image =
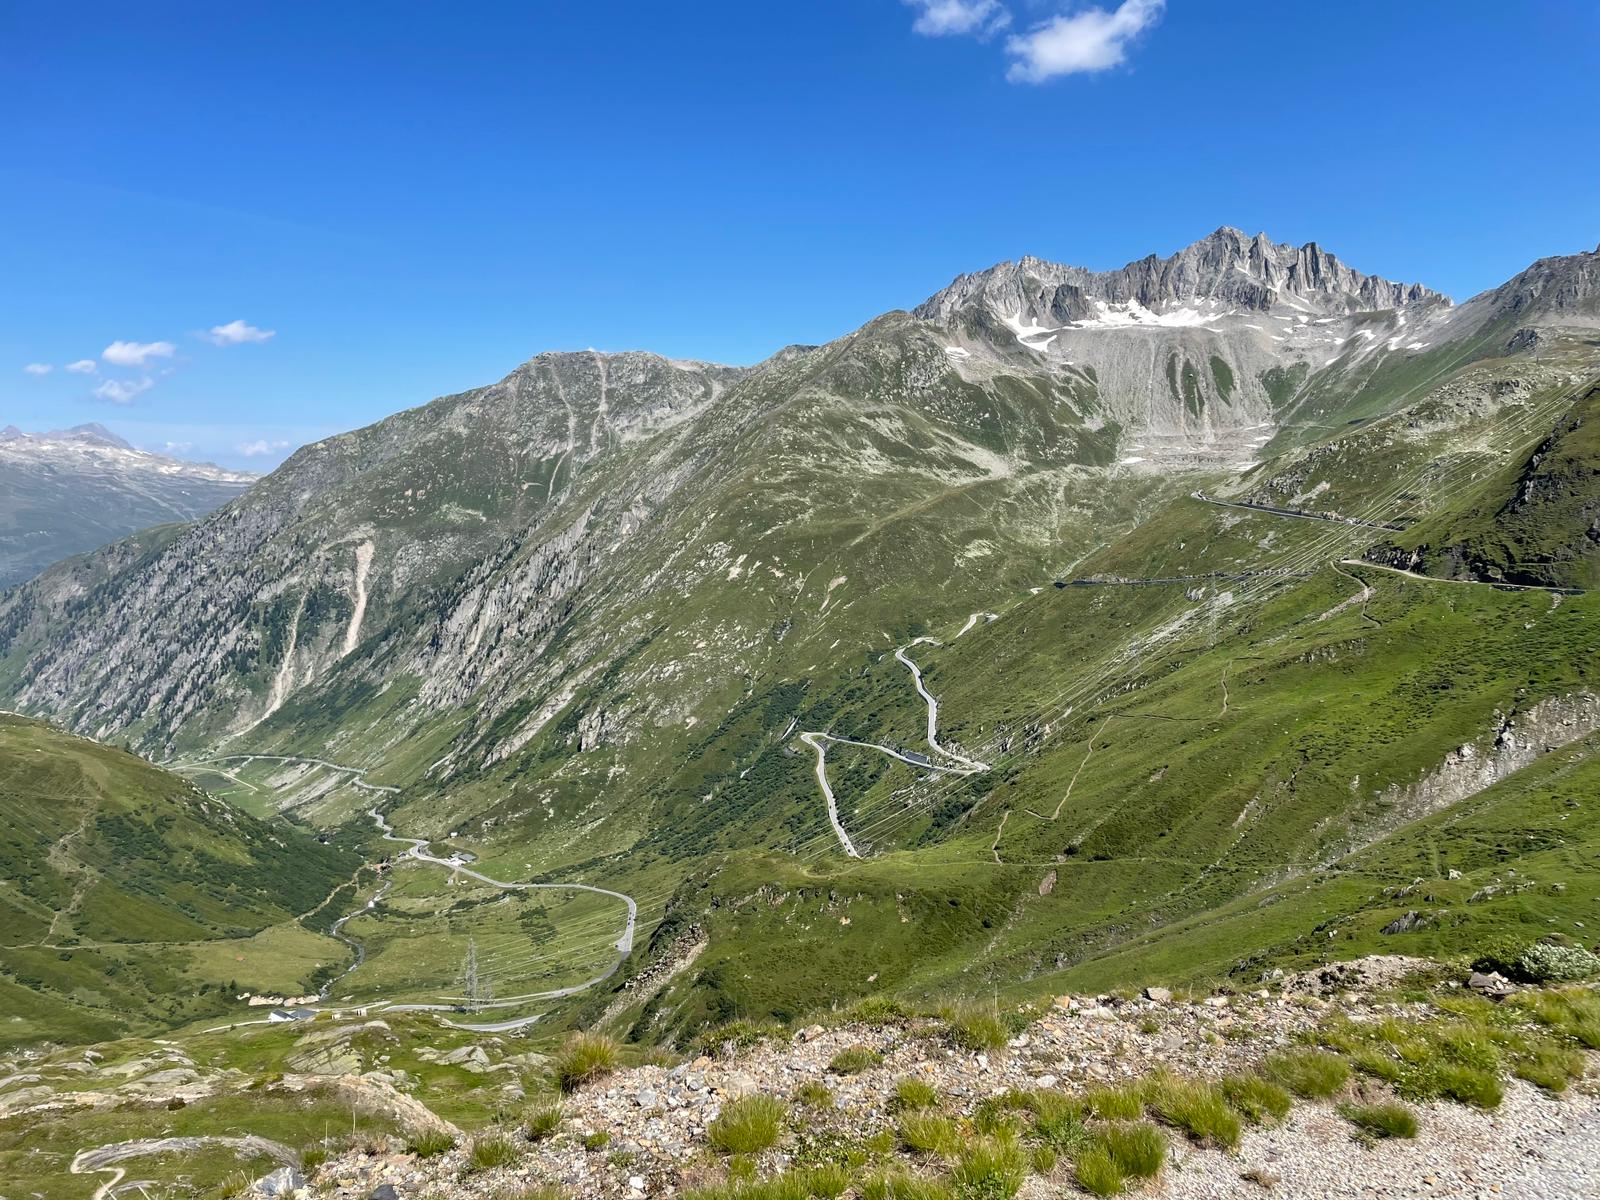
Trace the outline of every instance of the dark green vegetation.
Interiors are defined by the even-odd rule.
[[[0,1045],[45,1039],[76,1040],[168,1026],[239,1009],[235,996],[243,989],[313,989],[318,978],[348,961],[343,947],[310,931],[295,919],[316,909],[359,866],[360,857],[280,820],[271,823],[246,816],[143,760],[30,720],[0,714],[0,926]]]

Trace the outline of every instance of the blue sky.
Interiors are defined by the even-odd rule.
[[[887,309],[912,306],[958,273],[1028,253],[1098,268],[1177,248],[1225,223],[1295,242],[1316,240],[1358,268],[1467,295],[1500,282],[1538,256],[1593,248],[1600,235],[1595,113],[1600,110],[1600,10],[1589,0],[1303,4],[1258,0],[810,0],[806,3],[275,3],[266,4],[6,2],[0,18],[0,421],[34,429],[98,419],[152,449],[173,442],[195,457],[270,467],[294,444],[497,378],[542,349],[652,349],[669,355],[751,363],[787,343],[829,340]]]

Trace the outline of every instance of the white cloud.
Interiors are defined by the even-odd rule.
[[[193,449],[193,443],[188,441],[169,441],[164,442],[163,447],[165,453],[170,454],[180,454],[185,453]]]
[[[98,371],[95,361],[91,359],[81,359],[68,364],[63,368],[68,372],[80,374],[94,374]]]
[[[161,341],[150,343],[142,343],[127,341],[115,341],[102,352],[102,357],[106,362],[120,366],[137,367],[144,366],[151,358],[171,358],[177,348],[173,343]]]
[[[275,330],[264,330],[249,324],[242,320],[235,320],[228,323],[212,327],[207,336],[215,345],[224,346],[264,342],[275,336]]]
[[[25,373],[35,376],[43,376],[49,374],[54,369],[51,364],[35,363],[29,363],[22,368]]]
[[[273,454],[289,448],[289,441],[270,441],[266,439],[259,439],[255,441],[236,445],[235,450],[244,457],[258,457]]]
[[[998,0],[903,0],[906,4],[918,11],[913,26],[914,32],[927,36],[989,35],[1010,24],[1011,16]]]
[[[1013,82],[1039,83],[1064,75],[1105,70],[1123,64],[1130,43],[1159,20],[1165,8],[1165,0],[1125,0],[1113,11],[1093,7],[1052,19],[1007,40],[1006,51],[1015,59],[1006,76]]]
[[[97,398],[110,403],[120,405],[131,404],[138,396],[151,389],[155,385],[151,379],[145,378],[135,381],[105,380],[94,389],[93,394]]]

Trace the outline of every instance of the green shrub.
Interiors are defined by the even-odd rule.
[[[1096,1135],[1096,1144],[1107,1153],[1119,1172],[1127,1178],[1152,1178],[1160,1172],[1167,1159],[1168,1143],[1164,1134],[1157,1128],[1147,1122],[1111,1124]]]
[[[1585,948],[1554,941],[1544,940],[1517,947],[1500,947],[1473,963],[1477,970],[1497,971],[1515,980],[1534,984],[1575,982],[1592,978],[1600,973],[1600,957]]]
[[[1296,1094],[1309,1099],[1327,1099],[1338,1093],[1348,1081],[1350,1068],[1346,1060],[1328,1052],[1313,1050],[1297,1050],[1274,1055],[1268,1058],[1265,1064],[1265,1072],[1268,1077]]]
[[[911,1077],[900,1079],[895,1085],[891,1105],[895,1109],[901,1111],[912,1111],[935,1107],[939,1101],[937,1089],[931,1084],[923,1080]]]
[[[777,1037],[784,1032],[782,1026],[769,1022],[756,1022],[743,1019],[738,1019],[698,1033],[690,1043],[689,1049],[696,1053],[713,1056],[747,1048],[767,1039]]]
[[[564,1115],[559,1105],[548,1105],[531,1111],[524,1126],[524,1133],[529,1141],[536,1142],[544,1140],[554,1134]]]
[[[834,1095],[827,1085],[818,1080],[807,1080],[796,1089],[795,1100],[805,1107],[822,1110],[834,1108]]]
[[[300,1165],[302,1172],[308,1175],[328,1160],[329,1154],[326,1146],[319,1143],[302,1151],[300,1155]]]
[[[407,1142],[407,1150],[416,1157],[425,1159],[441,1155],[455,1148],[457,1139],[445,1132],[437,1129],[425,1129],[414,1134]]]
[[[569,1193],[557,1184],[546,1182],[538,1182],[516,1190],[504,1189],[496,1193],[497,1200],[571,1200]]]
[[[601,1130],[585,1134],[581,1140],[585,1149],[589,1151],[595,1151],[605,1148],[611,1142],[611,1134],[607,1131]]]
[[[483,1135],[473,1141],[468,1151],[467,1162],[468,1170],[481,1171],[505,1166],[516,1160],[518,1154],[517,1149],[510,1139],[500,1135]]]
[[[782,1101],[762,1094],[749,1094],[729,1101],[724,1105],[720,1114],[707,1128],[707,1137],[714,1148],[730,1154],[748,1154],[767,1149],[778,1142],[787,1108]]]
[[[563,1090],[570,1091],[609,1075],[617,1068],[620,1058],[619,1048],[613,1040],[603,1035],[588,1033],[577,1033],[568,1039],[556,1056],[554,1066],[556,1077]]]
[[[899,1119],[897,1130],[899,1143],[906,1148],[919,1153],[947,1156],[955,1153],[960,1146],[960,1135],[955,1121],[947,1115],[923,1111],[907,1113]]]
[[[1186,1132],[1193,1140],[1231,1149],[1237,1146],[1241,1135],[1240,1118],[1229,1106],[1220,1089],[1207,1083],[1163,1073],[1150,1078],[1146,1088],[1146,1101],[1151,1110],[1165,1122]]]
[[[1254,1073],[1241,1073],[1224,1077],[1220,1086],[1223,1095],[1231,1106],[1252,1123],[1264,1124],[1270,1121],[1281,1121],[1290,1111],[1293,1099],[1285,1088]]]
[[[1600,994],[1584,989],[1570,988],[1514,997],[1507,1003],[1530,1013],[1535,1020],[1562,1035],[1570,1038],[1591,1049],[1600,1049]]]
[[[1125,1186],[1126,1177],[1103,1145],[1095,1145],[1078,1156],[1074,1164],[1076,1180],[1080,1188],[1094,1196],[1109,1197],[1119,1195]]]
[[[997,1049],[1005,1045],[1011,1035],[1005,1023],[996,1011],[978,1006],[960,1006],[946,1009],[943,1014],[946,1024],[946,1037],[956,1047],[973,1053]]]
[[[960,1150],[951,1173],[956,1195],[963,1200],[1007,1200],[1017,1194],[1027,1175],[1027,1160],[1015,1138],[975,1138]]]
[[[856,1045],[844,1049],[835,1054],[829,1064],[828,1069],[836,1074],[849,1075],[871,1069],[882,1064],[884,1058],[880,1053],[862,1045]]]
[[[1391,1102],[1368,1104],[1344,1104],[1339,1107],[1339,1112],[1362,1132],[1372,1137],[1383,1138],[1415,1138],[1418,1131],[1418,1122],[1411,1110],[1402,1104]]]

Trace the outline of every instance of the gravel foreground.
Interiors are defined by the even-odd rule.
[[[296,1194],[324,1200],[516,1200],[549,1182],[574,1200],[634,1200],[678,1195],[725,1179],[725,1159],[711,1151],[705,1130],[731,1098],[755,1092],[792,1100],[803,1085],[825,1084],[833,1100],[824,1112],[791,1103],[789,1131],[777,1147],[758,1156],[763,1179],[815,1159],[815,1149],[895,1129],[894,1087],[909,1076],[935,1086],[947,1112],[970,1116],[984,1099],[1015,1089],[1078,1089],[1139,1079],[1163,1068],[1206,1080],[1258,1066],[1265,1056],[1295,1045],[1326,1020],[1365,1022],[1437,1016],[1431,1005],[1382,999],[1378,994],[1336,990],[1321,996],[1262,992],[1185,1001],[1170,998],[1060,997],[1046,1013],[1003,1047],[979,1054],[954,1048],[923,1026],[814,1026],[782,1038],[670,1066],[643,1066],[621,1071],[564,1099],[562,1124],[553,1136],[531,1143],[515,1127],[506,1131],[518,1147],[514,1163],[473,1170],[467,1145],[421,1159],[393,1144],[363,1147],[323,1164]],[[1175,1200],[1448,1197],[1506,1200],[1600,1200],[1600,1053],[1585,1053],[1586,1075],[1557,1096],[1508,1077],[1501,1104],[1491,1112],[1444,1101],[1411,1105],[1422,1127],[1415,1140],[1365,1138],[1327,1102],[1299,1101],[1281,1124],[1249,1127],[1233,1152],[1203,1147],[1171,1133],[1169,1161],[1160,1176],[1123,1194]],[[1019,1200],[1084,1196],[1065,1162],[1047,1175],[1027,1178]],[[859,1073],[841,1074],[829,1066],[844,1049],[869,1050],[882,1060]],[[892,1158],[913,1170],[928,1170],[928,1159]]]
[[[1437,1197],[1507,1200],[1593,1200],[1600,1195],[1600,1098],[1591,1091],[1575,1089],[1555,1100],[1528,1084],[1513,1080],[1498,1111],[1485,1113],[1459,1105],[1435,1103],[1418,1107],[1423,1133],[1415,1140],[1387,1140],[1365,1147],[1352,1138],[1348,1124],[1326,1105],[1300,1105],[1280,1128],[1248,1131],[1236,1155],[1177,1147],[1179,1158],[1148,1193],[1177,1200],[1263,1200],[1268,1196],[1366,1200],[1370,1198]],[[1253,1169],[1273,1186],[1243,1177]]]

